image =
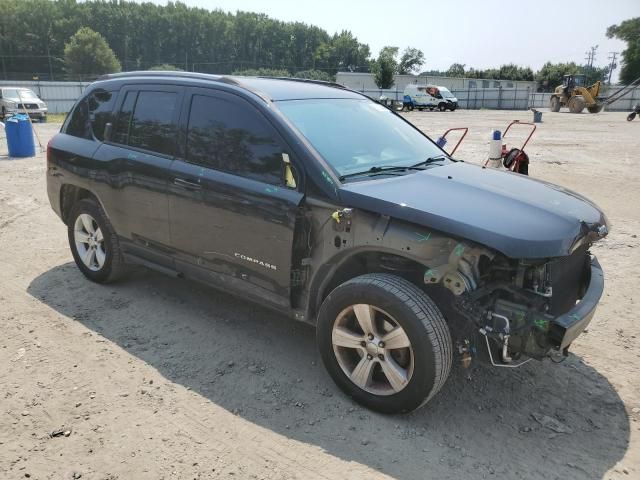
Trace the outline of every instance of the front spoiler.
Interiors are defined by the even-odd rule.
[[[595,312],[604,289],[604,275],[601,267],[595,256],[591,259],[589,284],[583,298],[569,311],[553,320],[550,326],[548,337],[552,345],[559,350],[563,350],[569,346],[585,329],[591,320]]]

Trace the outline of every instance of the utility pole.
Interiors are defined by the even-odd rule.
[[[611,85],[611,83],[612,73],[615,68],[617,68],[616,58],[619,53],[620,52],[609,52],[609,61],[610,59],[609,67],[608,84]]]
[[[589,51],[588,51],[584,53],[588,56],[584,58],[587,61],[586,65],[587,67],[588,65],[589,69],[593,68],[593,64],[595,60],[596,54],[597,48],[598,50],[598,45],[597,45],[590,47]]]

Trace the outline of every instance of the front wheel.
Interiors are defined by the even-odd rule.
[[[73,206],[68,219],[68,237],[71,251],[77,266],[88,279],[98,283],[107,283],[119,278],[124,271],[124,263],[118,239],[112,226],[102,208],[96,201],[87,198],[79,201]]]
[[[326,298],[320,310],[317,327],[317,341],[323,362],[334,381],[344,392],[366,407],[385,413],[407,412],[422,406],[440,390],[449,375],[452,361],[452,342],[449,329],[441,313],[433,302],[422,290],[403,278],[388,274],[366,274],[348,281],[334,289]]]
[[[636,117],[636,113],[634,112],[630,113],[627,117],[627,121],[632,121]]]
[[[552,96],[550,100],[550,110],[553,112],[559,112],[561,106],[560,99],[556,96]]]
[[[446,111],[447,107],[445,103],[440,103],[438,106],[439,111],[443,112]]]

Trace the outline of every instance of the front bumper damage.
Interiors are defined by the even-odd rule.
[[[450,322],[463,363],[467,365],[475,354],[488,359],[495,366],[518,366],[532,358],[541,359],[552,355],[554,351],[566,355],[571,344],[585,329],[593,317],[604,288],[604,278],[602,269],[596,258],[590,255],[586,246],[577,249],[573,254],[544,261],[517,261],[491,254],[484,249],[461,244],[454,249],[448,264],[426,271],[424,281],[429,286],[441,286],[448,290],[456,319]],[[486,346],[488,357],[483,355]]]
[[[549,338],[553,346],[559,350],[563,350],[569,347],[572,342],[585,330],[593,317],[604,289],[604,276],[603,271],[596,257],[591,258],[589,283],[586,291],[584,295],[574,308],[553,320],[549,330]]]

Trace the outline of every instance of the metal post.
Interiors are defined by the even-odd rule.
[[[516,80],[515,84],[514,97],[514,104],[513,108],[514,110],[518,107],[516,107],[517,98],[518,88],[518,84]]]
[[[501,109],[502,103],[502,88],[501,84],[498,88],[498,109]]]

